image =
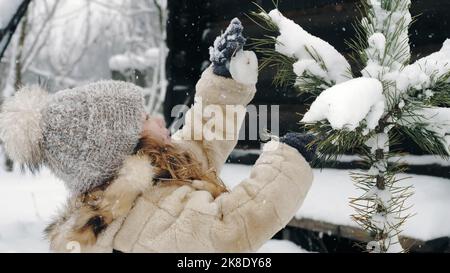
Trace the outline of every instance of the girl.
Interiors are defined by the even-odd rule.
[[[242,24],[235,18],[224,34],[217,38],[211,50],[212,65],[202,75],[196,87],[196,102],[186,115],[186,124],[170,138],[163,120],[145,115],[141,90],[132,84],[109,81],[96,83],[51,94],[37,87],[24,87],[4,103],[0,117],[0,136],[10,157],[34,170],[45,164],[65,183],[71,194],[66,205],[46,231],[52,250],[58,252],[76,251],[89,252],[245,252],[255,251],[288,223],[301,205],[311,185],[312,171],[306,159],[310,160],[312,152],[305,148],[305,138],[294,133],[266,144],[249,177],[230,192],[217,175],[236,144],[242,117],[224,115],[228,105],[245,107],[254,97],[257,78],[257,60],[254,53],[242,50],[245,40],[242,35]],[[198,114],[212,105],[216,110],[214,118],[222,117],[224,128],[215,122],[213,137],[204,135],[209,131],[201,129],[212,119]]]

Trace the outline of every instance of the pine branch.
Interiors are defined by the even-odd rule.
[[[257,12],[250,12],[250,15],[246,14],[246,18],[247,17],[253,22],[261,28],[266,31],[270,33],[279,33],[279,29],[277,25],[271,20],[269,15],[266,10],[256,3],[253,4],[257,7]],[[277,6],[279,4],[276,4],[276,8]]]
[[[260,71],[268,67],[273,68],[276,73],[273,80],[274,85],[284,88],[294,85],[297,77],[293,71],[292,65],[297,61],[293,58],[288,57],[274,50],[277,43],[277,41],[275,37],[279,35],[279,30],[277,25],[273,23],[268,14],[262,7],[255,3],[253,3],[257,6],[258,12],[251,12],[247,17],[262,29],[269,33],[262,38],[250,38],[248,45],[251,48],[261,56],[259,69]],[[276,6],[277,3],[273,2]]]
[[[427,124],[423,123],[416,123],[412,126],[402,126],[398,127],[399,132],[403,134],[406,137],[413,141],[421,149],[427,153],[437,155],[448,159],[449,153],[448,155],[447,150],[444,144],[443,145],[444,141],[441,136],[438,135],[434,132],[430,130],[426,129]]]
[[[312,164],[317,167],[323,167],[325,163],[330,163],[337,162],[338,157],[342,155],[342,154],[351,153],[365,154],[367,151],[364,144],[370,136],[369,135],[365,136],[361,133],[363,129],[359,128],[355,131],[339,130],[333,129],[328,122],[324,121],[311,124],[305,124],[305,127],[309,133],[316,135],[316,139],[308,145],[311,147],[315,145],[318,155]]]
[[[295,82],[296,87],[300,94],[310,94],[314,96],[312,97],[316,97],[318,96],[325,90],[333,86],[336,83],[330,83],[326,81],[322,78],[316,76],[306,71],[302,74],[302,76],[297,78]]]
[[[260,6],[256,4],[258,11],[252,12],[247,17],[268,33],[262,38],[256,38],[250,39],[249,47],[251,48],[261,56],[260,70],[268,67],[273,69],[275,73],[273,80],[273,84],[279,87],[286,88],[290,86],[296,87],[300,94],[309,94],[315,97],[319,95],[324,90],[334,85],[334,82],[329,82],[322,78],[306,71],[300,76],[295,74],[293,70],[293,66],[297,61],[295,58],[283,55],[275,50],[276,45],[280,45],[276,38],[280,33],[277,25],[271,19],[267,12]],[[305,49],[311,57],[324,71],[328,71],[325,62],[315,48],[305,46]]]
[[[399,136],[413,141],[419,148],[428,153],[440,156],[444,158],[449,158],[448,150],[445,145],[446,142],[441,135],[429,128],[431,127],[428,118],[421,113],[429,107],[423,101],[415,100],[413,97],[408,99],[404,99],[405,105],[395,117],[397,121],[395,125],[395,132],[399,134]]]
[[[376,11],[369,1],[362,1],[362,6],[359,10],[363,17],[359,23],[355,25],[356,34],[355,38],[349,40],[345,43],[354,51],[351,55],[352,60],[356,62],[358,70],[363,70],[371,61],[383,68],[386,72],[398,69],[399,65],[408,65],[410,57],[409,36],[405,32],[408,28],[410,24],[409,16],[399,18],[397,13],[407,11],[409,7],[407,1],[400,0],[394,1],[382,0],[381,7],[386,13],[385,17],[378,15],[380,11]],[[377,55],[373,55],[375,49],[370,46],[368,40],[374,33],[381,33],[385,38],[386,43],[383,52],[377,52]],[[382,79],[382,75],[368,75],[371,77]]]
[[[276,39],[270,36],[266,36],[262,38],[255,39],[257,38],[250,39],[249,47],[250,47],[261,56],[259,70],[262,70],[266,68],[271,68],[275,71],[275,75],[273,81],[274,85],[279,86],[285,88],[294,85],[296,81],[297,77],[293,71],[292,67],[296,60],[293,58],[288,57],[272,49],[276,43]]]
[[[423,103],[428,106],[445,107],[450,107],[450,71],[438,77],[434,76],[431,76],[431,82],[433,82],[432,87],[424,91],[427,93],[425,93],[421,90],[420,94],[422,99],[424,99]]]

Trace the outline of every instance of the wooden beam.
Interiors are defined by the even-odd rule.
[[[343,225],[336,225],[331,223],[305,218],[301,219],[297,219],[293,218],[288,225],[290,227],[300,228],[316,232],[320,232],[338,237],[346,238],[357,242],[366,243],[370,241],[371,237],[363,230],[359,228]],[[400,242],[404,249],[410,249],[417,248],[424,244],[424,241],[409,237],[405,236],[400,236]]]

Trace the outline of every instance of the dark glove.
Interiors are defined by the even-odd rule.
[[[234,18],[224,33],[216,38],[215,42],[213,47],[210,47],[210,60],[213,65],[213,70],[214,74],[225,77],[231,78],[231,75],[229,71],[229,67],[231,58],[235,55],[235,53],[242,49],[245,44],[246,40],[242,34],[243,28],[242,24],[238,18]]]
[[[284,143],[298,150],[306,160],[306,161],[310,162],[315,158],[316,146],[317,145],[312,145],[307,147],[308,144],[312,142],[315,138],[312,134],[306,134],[290,132],[280,138],[280,142]]]

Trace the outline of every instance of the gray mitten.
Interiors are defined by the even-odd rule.
[[[246,40],[242,34],[243,28],[242,24],[238,18],[234,18],[224,33],[215,39],[214,46],[209,48],[210,54],[210,60],[213,65],[213,70],[214,74],[225,77],[231,78],[230,67],[230,63],[231,59],[238,51],[242,49],[245,44]]]
[[[309,147],[306,146],[311,143],[315,138],[315,136],[311,134],[307,134],[290,132],[280,138],[280,142],[284,143],[298,150],[306,160],[306,161],[311,162],[315,157],[316,149],[316,145],[312,145]]]

